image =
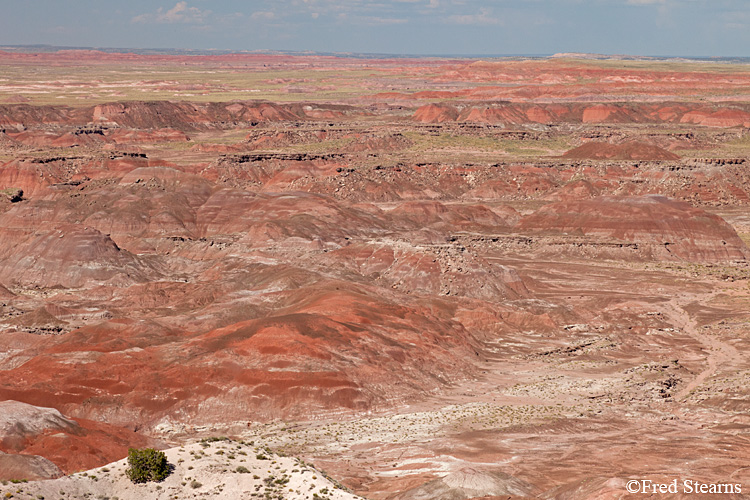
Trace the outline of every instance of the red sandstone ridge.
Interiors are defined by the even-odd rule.
[[[608,104],[566,103],[528,103],[488,101],[482,105],[476,102],[470,102],[455,104],[430,104],[419,107],[412,117],[413,121],[424,123],[461,122],[494,124],[567,123],[600,124],[657,123],[691,123],[714,127],[723,127],[750,126],[750,112],[746,111],[744,106],[715,106],[696,104],[691,105],[668,103],[651,104],[647,103]]]
[[[621,144],[613,144],[602,142],[590,142],[566,152],[562,157],[572,159],[599,159],[622,160],[679,160],[679,156],[657,146],[646,144],[636,141],[631,141]]]
[[[750,256],[750,251],[731,226],[719,217],[684,203],[661,196],[646,196],[642,197],[603,197],[586,200],[568,201],[550,204],[521,220],[520,228],[546,234],[558,234],[601,237],[634,244],[653,258],[669,260],[684,260],[696,262],[713,262],[735,260],[747,260]]]
[[[21,132],[27,127],[38,125],[51,125],[121,127],[136,129],[174,129],[185,131],[225,128],[229,125],[252,124],[285,120],[298,120],[307,118],[305,107],[298,105],[286,105],[256,101],[241,101],[229,103],[204,103],[157,101],[129,101],[103,104],[85,108],[73,108],[65,106],[35,106],[27,104],[10,104],[0,105],[0,127]]]

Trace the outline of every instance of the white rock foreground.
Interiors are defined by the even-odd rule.
[[[164,450],[169,463],[175,468],[166,479],[157,483],[134,484],[124,475],[129,463],[125,459],[94,469],[53,480],[21,482],[4,481],[0,488],[0,498],[51,500],[69,499],[114,500],[146,500],[208,498],[238,499],[333,500],[352,500],[360,497],[342,489],[318,470],[296,458],[279,456],[251,443],[220,438]]]

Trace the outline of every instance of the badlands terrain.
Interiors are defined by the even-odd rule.
[[[686,61],[387,59],[268,55],[179,56],[64,51],[43,53],[0,52],[0,481],[4,498],[367,498],[381,500],[501,498],[590,499],[626,497],[629,479],[736,485],[724,498],[750,498],[750,155],[750,66]],[[151,446],[166,450],[174,473],[161,484],[133,486],[122,476],[127,449]]]

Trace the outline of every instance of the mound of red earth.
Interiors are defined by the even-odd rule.
[[[128,447],[152,446],[158,443],[130,430],[88,420],[67,418],[56,409],[35,406],[11,400],[0,401],[0,479],[44,479],[58,477],[63,474],[90,468],[118,459],[126,454]]]
[[[75,288],[97,282],[130,283],[144,279],[143,266],[135,256],[117,246],[112,239],[92,228],[61,224],[47,230],[16,224],[18,220],[6,215],[0,217],[1,223],[0,238],[15,242],[13,246],[4,246],[0,252],[0,281],[9,285]]]
[[[566,152],[562,157],[578,160],[680,160],[679,156],[657,146],[636,141],[630,141],[620,144],[611,144],[607,142],[590,142]]]
[[[575,159],[626,160],[677,160],[681,158],[677,155],[657,146],[635,141],[630,141],[620,144],[612,144],[604,142],[589,142],[566,152],[562,158]]]
[[[685,203],[660,196],[653,195],[638,197],[600,197],[591,199],[567,201],[549,204],[521,220],[520,229],[548,235],[590,236],[634,244],[642,254],[658,259],[698,262],[714,262],[749,259],[750,251],[732,227],[719,217]]]

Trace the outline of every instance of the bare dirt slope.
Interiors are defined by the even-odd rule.
[[[121,460],[104,466],[48,481],[6,483],[0,487],[0,494],[4,494],[5,498],[46,497],[84,498],[115,497],[125,500],[192,498],[221,498],[248,499],[260,497],[296,500],[311,498],[334,500],[353,500],[361,497],[349,492],[319,471],[298,459],[278,456],[262,447],[247,443],[224,439],[214,441],[208,440],[165,450],[168,463],[172,469],[168,477],[162,481],[134,485],[126,475],[126,471],[129,467],[127,460]]]

